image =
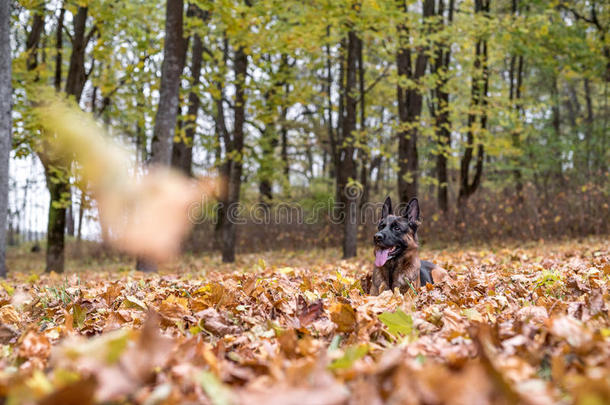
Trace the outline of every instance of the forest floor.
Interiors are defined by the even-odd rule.
[[[64,275],[39,273],[39,261],[26,262],[19,252],[8,257],[13,272],[0,285],[0,395],[10,404],[59,404],[118,403],[157,404],[189,403],[234,404],[420,404],[542,404],[559,403],[610,404],[610,239],[589,238],[564,242],[513,244],[495,248],[454,246],[444,250],[424,250],[420,255],[448,269],[453,280],[403,295],[387,291],[379,296],[363,295],[358,279],[372,268],[372,252],[363,249],[358,259],[343,261],[336,250],[265,253],[239,256],[237,264],[221,265],[217,257],[187,257],[152,275],[132,271],[126,263],[92,263]]]

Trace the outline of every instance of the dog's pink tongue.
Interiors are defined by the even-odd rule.
[[[388,257],[390,249],[385,249],[381,250],[377,250],[375,254],[375,264],[377,267],[381,267],[385,264],[388,259]]]

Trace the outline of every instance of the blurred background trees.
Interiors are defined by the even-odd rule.
[[[308,235],[297,228],[235,223],[237,201],[269,211],[286,202],[298,202],[305,207],[330,201],[344,203],[331,216],[359,218],[364,202],[381,200],[387,193],[397,195],[403,204],[416,194],[422,199],[426,221],[423,235],[440,240],[472,240],[499,237],[533,238],[607,231],[609,82],[610,78],[610,5],[604,1],[514,0],[320,0],[308,1],[278,0],[112,1],[12,1],[11,16],[13,71],[13,161],[39,156],[49,192],[47,239],[47,270],[63,271],[64,237],[82,235],[87,215],[95,217],[95,207],[73,169],[47,158],[39,127],[29,110],[37,103],[36,84],[47,83],[99,118],[111,134],[131,145],[135,161],[170,164],[189,175],[214,174],[225,179],[216,195],[215,227],[200,227],[206,237],[192,237],[187,249],[220,248],[224,261],[235,261],[235,247],[272,248],[289,239],[293,246],[315,243],[343,246],[343,257],[354,257],[359,238],[367,238],[366,228],[348,220],[341,226],[315,227]],[[9,229],[25,229],[15,198],[9,216]],[[89,236],[105,232],[89,225]]]

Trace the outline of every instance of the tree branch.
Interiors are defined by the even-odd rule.
[[[95,65],[95,58],[92,57],[91,60],[91,66],[88,72],[85,73],[86,80],[87,79],[89,78],[91,74],[94,69]]]
[[[266,131],[265,128],[260,126],[252,120],[245,120],[245,124],[246,123],[252,126],[258,130],[263,136]]]
[[[70,40],[71,44],[73,42],[73,38],[67,27],[64,24],[63,29],[64,33],[67,35]]]
[[[390,65],[391,64],[387,64],[383,71],[370,85],[366,87],[363,93],[366,95],[369,91],[373,89],[381,80],[388,76],[388,72]],[[361,97],[360,95],[356,102],[360,102]]]
[[[604,30],[597,17],[595,10],[594,4],[591,5],[591,17],[587,18],[587,17],[581,14],[573,8],[568,6],[564,3],[560,3],[558,6],[559,8],[569,12],[578,20],[581,20],[595,26],[599,30],[603,32]]]
[[[93,36],[95,34],[99,31],[98,30],[97,25],[93,26],[85,38],[85,47],[89,43]]]

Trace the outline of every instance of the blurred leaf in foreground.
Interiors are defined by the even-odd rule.
[[[230,391],[225,387],[222,384],[214,375],[208,372],[203,372],[197,377],[202,387],[214,405],[231,405],[232,403]]]
[[[188,209],[197,201],[212,193],[215,181],[211,180],[194,181],[169,168],[159,167],[140,168],[134,165],[127,151],[105,135],[103,130],[90,115],[70,106],[55,96],[49,96],[50,101],[39,106],[36,111],[40,122],[46,131],[44,146],[50,153],[67,162],[74,161],[83,181],[89,184],[98,203],[102,228],[108,230],[107,235],[110,243],[122,251],[160,261],[165,260],[178,253],[181,239],[189,229]]]
[[[332,370],[343,369],[347,369],[351,368],[356,361],[364,357],[368,353],[369,347],[365,344],[349,347],[345,351],[343,356],[333,361],[328,367],[328,368]]]
[[[385,312],[379,315],[380,320],[388,329],[389,333],[397,337],[400,335],[408,335],[412,332],[413,328],[413,321],[411,316],[406,314],[402,310],[398,309],[394,312]]]

